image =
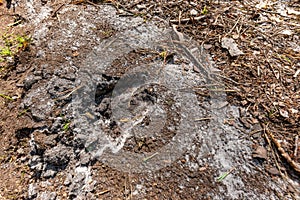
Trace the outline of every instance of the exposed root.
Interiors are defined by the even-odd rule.
[[[270,130],[266,128],[265,131],[269,137],[270,137],[272,142],[274,143],[278,150],[281,154],[282,157],[285,158],[288,163],[296,172],[300,173],[300,164],[292,160],[292,159],[289,155],[282,147],[279,141],[278,141]]]

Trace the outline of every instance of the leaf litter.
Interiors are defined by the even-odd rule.
[[[300,163],[300,153],[295,154],[295,147],[294,140],[300,133],[300,114],[299,110],[300,100],[299,76],[300,64],[300,40],[299,35],[300,31],[299,18],[300,7],[297,1],[245,1],[241,2],[232,1],[193,2],[181,1],[161,1],[160,6],[156,5],[154,0],[146,3],[140,2],[139,4],[147,5],[142,9],[138,9],[134,1],[121,1],[117,2],[124,9],[149,15],[149,18],[156,17],[167,19],[172,23],[178,24],[178,29],[195,39],[201,44],[210,46],[209,51],[217,65],[222,71],[225,76],[235,81],[224,80],[229,88],[236,87],[239,92],[233,94],[228,92],[228,100],[232,103],[247,107],[248,112],[262,124],[268,124],[268,129],[274,133],[273,137],[274,145],[273,151],[279,151],[275,144],[285,139],[290,143],[281,149],[281,154],[291,155],[293,162]],[[282,168],[287,168],[285,159],[279,159]],[[224,49],[228,49],[229,55]],[[235,59],[230,56],[237,56]],[[280,101],[280,105],[275,103]]]
[[[299,108],[300,102],[299,83],[300,59],[299,34],[299,12],[300,8],[296,1],[291,0],[286,2],[276,1],[233,1],[200,2],[176,1],[146,1],[104,1],[106,3],[114,5],[121,13],[130,13],[131,15],[142,16],[147,20],[154,18],[161,18],[177,25],[179,30],[196,39],[200,44],[209,46],[208,50],[217,66],[222,71],[227,88],[236,88],[234,93],[228,93],[228,101],[233,104],[240,105],[247,108],[247,122],[253,125],[258,123],[253,118],[257,119],[264,129],[262,136],[265,140],[270,141],[268,151],[272,151],[273,157],[266,155],[265,149],[256,150],[255,154],[264,159],[268,158],[269,165],[273,166],[285,176],[299,177],[299,165],[300,161],[299,144],[299,121],[300,117]],[[230,38],[230,45],[221,44],[224,38]],[[218,178],[224,180],[231,170]],[[110,189],[102,188],[105,194]],[[90,1],[97,3],[104,3],[101,1]],[[126,177],[123,181],[127,182]]]

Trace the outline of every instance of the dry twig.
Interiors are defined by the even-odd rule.
[[[298,142],[299,136],[297,135],[295,139],[295,145],[294,156],[296,159],[297,156],[297,152],[298,154],[297,150],[298,152]]]
[[[275,137],[271,131],[269,129],[265,128],[265,131],[269,137],[270,137],[272,142],[274,143],[278,150],[281,154],[281,156],[285,158],[288,163],[296,172],[300,173],[300,167],[299,163],[297,163],[294,161],[292,159],[289,155],[282,147],[280,143]]]
[[[51,17],[55,17],[60,9],[67,4],[63,3],[57,7],[52,14]]]
[[[181,24],[179,23],[183,22],[198,21],[202,19],[206,18],[206,15],[202,15],[204,16],[193,17],[181,19],[181,15],[177,21],[177,19],[175,20],[170,20],[171,23]]]

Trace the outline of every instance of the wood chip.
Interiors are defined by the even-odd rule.
[[[280,175],[280,173],[278,169],[274,167],[270,167],[272,168],[266,170],[272,175]]]
[[[253,153],[253,158],[259,158],[267,160],[268,156],[267,155],[267,151],[264,147],[260,146],[259,145]]]

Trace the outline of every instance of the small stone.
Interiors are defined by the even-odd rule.
[[[233,34],[232,37],[234,39],[238,39],[239,37],[239,35],[237,34]]]
[[[244,106],[249,102],[247,100],[243,100],[242,102],[241,100],[241,104]]]
[[[75,183],[80,183],[85,179],[86,175],[83,173],[77,173],[76,178],[75,176],[73,180],[74,182]]]
[[[24,87],[24,84],[18,83],[17,82],[16,87]]]
[[[107,98],[104,98],[99,105],[97,109],[97,111],[101,113],[101,114],[105,113],[105,110],[106,112],[109,106],[110,102],[111,101]]]
[[[282,117],[287,118],[289,117],[289,114],[286,110],[280,109],[279,108],[279,112]]]
[[[193,10],[190,10],[190,15],[195,16],[199,15],[198,14],[198,10],[197,12],[195,9],[191,9]]]
[[[32,158],[29,162],[30,169],[38,171],[41,171],[43,168],[43,164],[41,159],[40,156],[36,155],[32,156]]]
[[[57,173],[57,171],[50,169],[48,170],[46,170],[43,174],[42,172],[42,177],[45,178],[50,178],[54,177]]]
[[[135,7],[137,7],[137,9],[141,10],[146,8],[146,5],[144,4],[139,5],[141,4],[139,4]]]
[[[70,174],[68,174],[64,182],[64,185],[67,186],[71,184],[72,179],[72,175]]]
[[[84,155],[80,155],[80,164],[83,165],[88,165],[88,163],[89,163],[91,159],[90,155],[86,154],[82,154]]]
[[[38,70],[33,73],[35,76],[42,76],[42,71],[40,70]]]
[[[208,49],[212,48],[212,45],[210,44],[205,44],[203,45],[204,49],[208,50]]]
[[[12,99],[15,100],[19,98],[19,97],[14,95],[13,97],[12,95]]]
[[[31,199],[35,198],[37,195],[37,191],[36,184],[32,183],[30,185],[29,183],[28,190],[28,197]]]
[[[58,166],[62,166],[68,163],[70,159],[70,156],[72,152],[72,149],[63,145],[57,145],[51,149],[47,149],[44,154],[44,161],[53,165]]]
[[[38,199],[43,200],[55,200],[57,196],[58,195],[54,192],[42,192],[38,197]]]
[[[290,110],[292,114],[297,114],[299,111],[297,109],[291,108]]]
[[[50,135],[45,138],[45,143],[44,141],[45,145],[51,146],[55,146],[57,143],[55,139],[57,138],[57,135]]]
[[[29,75],[31,76],[26,77],[24,81],[24,88],[25,90],[29,90],[32,86],[34,84],[43,78],[39,76]]]
[[[63,118],[61,117],[57,117],[52,125],[50,129],[51,132],[58,132],[63,125]]]
[[[17,151],[18,154],[23,155],[25,154],[23,153],[25,153],[23,148],[19,148]]]
[[[24,156],[20,158],[20,160],[23,164],[26,160],[27,161],[28,158],[25,156]]]
[[[230,55],[234,57],[237,56],[244,55],[244,54],[238,47],[238,46],[235,41],[231,38],[224,37],[223,39],[222,37],[222,47],[228,50]]]

